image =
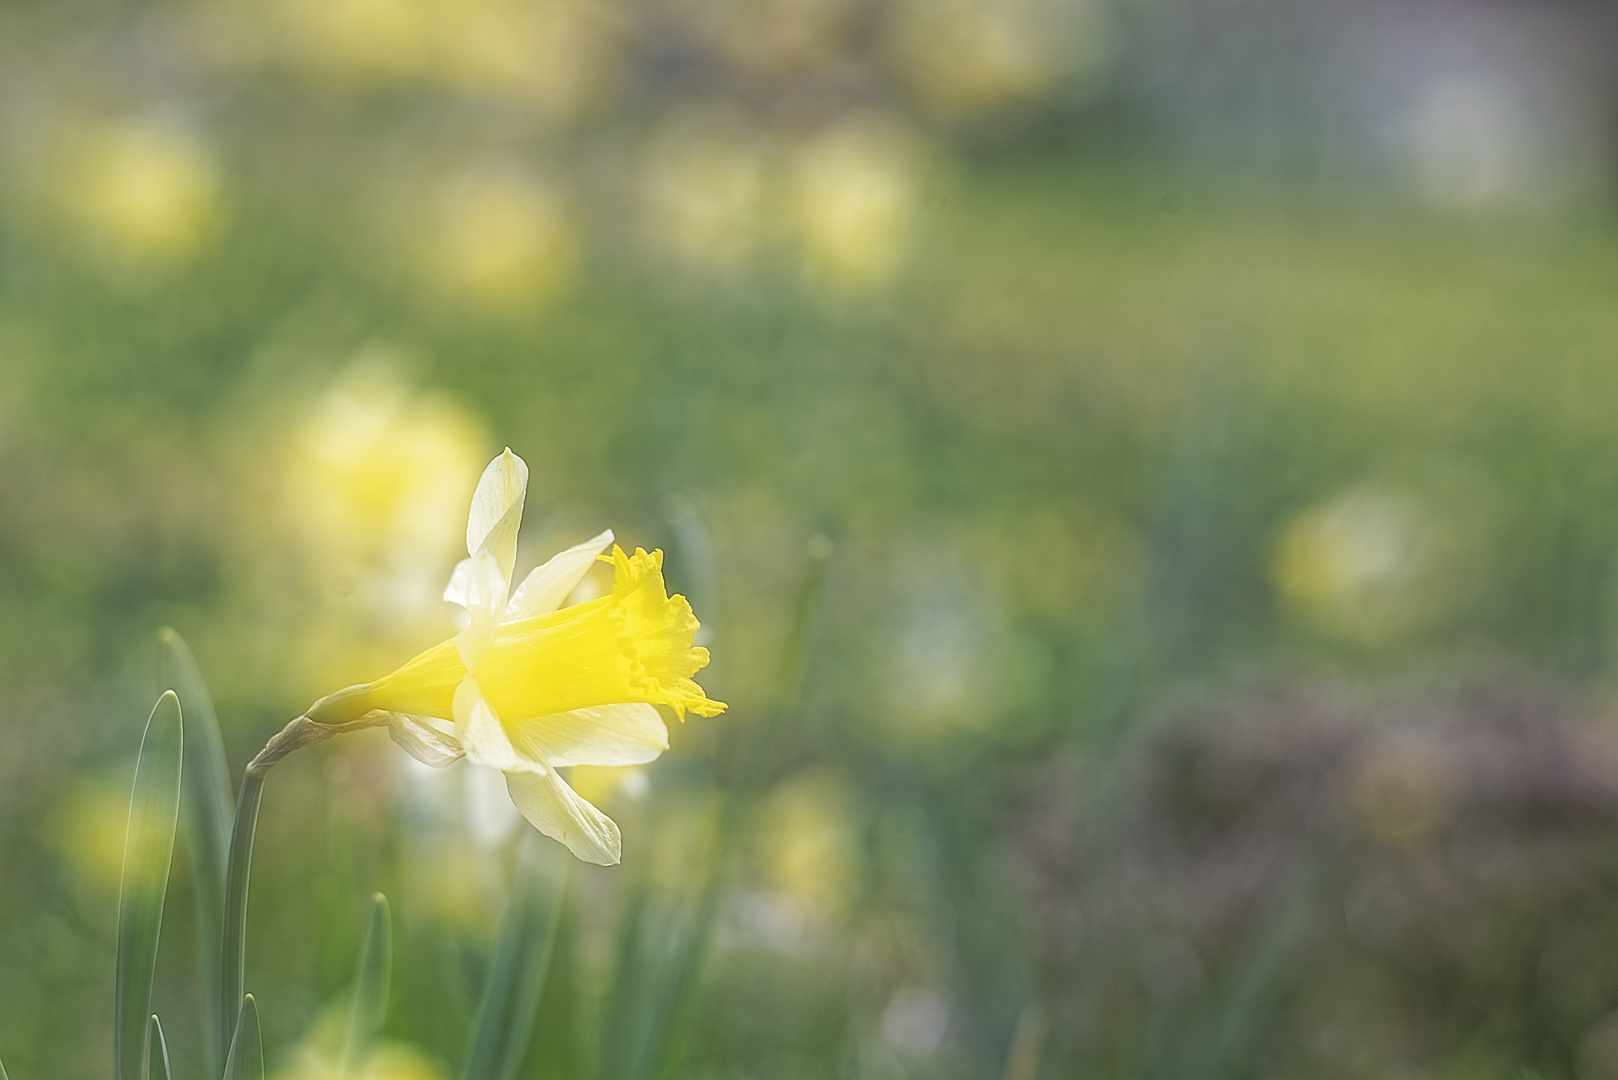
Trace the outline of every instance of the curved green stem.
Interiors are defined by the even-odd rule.
[[[281,759],[300,748],[326,740],[338,734],[387,724],[386,716],[379,713],[342,723],[328,724],[311,721],[307,715],[296,718],[271,739],[247,767],[238,800],[229,843],[223,910],[218,1008],[216,1022],[222,1054],[229,1048],[235,1033],[245,993],[245,946],[250,867],[257,821],[265,775]]]

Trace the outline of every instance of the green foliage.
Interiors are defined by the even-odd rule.
[[[713,923],[718,890],[711,887],[674,905],[658,905],[640,888],[630,894],[621,917],[612,976],[600,1024],[600,1080],[654,1080],[668,1067],[679,1044],[679,1024],[686,1017]]]
[[[224,890],[234,798],[223,743],[213,702],[189,647],[175,629],[166,627],[160,630],[162,685],[173,689],[179,698],[183,718],[185,757],[181,806],[195,898],[203,1001],[210,1012],[203,1028],[209,1065],[222,1062],[225,1046],[222,1040],[234,1019],[222,1011],[220,950],[223,932]]]
[[[256,1003],[252,995],[244,995],[229,1046],[229,1051],[222,1075],[225,1080],[264,1080],[264,1060],[258,1013]]]
[[[220,1046],[229,1046],[238,1027],[237,1013],[245,996],[245,966],[247,909],[253,847],[264,784],[264,775],[249,771],[244,776],[233,821],[223,894],[223,924],[220,963],[218,1019],[221,1025]]]
[[[341,1077],[360,1078],[366,1076],[386,1019],[392,970],[392,928],[388,902],[383,894],[375,893],[373,899],[357,970],[341,1062]]]
[[[147,1040],[147,1067],[142,1080],[170,1080],[171,1072],[167,1044],[158,1017],[154,1014],[150,1018]]]
[[[540,871],[539,846],[534,837],[526,837],[514,886],[491,959],[472,1043],[462,1074],[463,1080],[513,1080],[528,1052],[561,920],[567,877],[563,877],[551,888]]]
[[[154,708],[143,737],[131,801],[119,911],[115,1007],[115,1047],[117,1080],[139,1080],[142,1069],[156,960],[179,811],[183,750],[181,707],[174,692],[165,691]]]

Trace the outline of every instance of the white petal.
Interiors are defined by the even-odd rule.
[[[458,688],[453,703],[455,734],[468,759],[475,764],[495,768],[505,772],[520,771],[543,773],[548,771],[541,762],[521,754],[512,745],[497,715],[477,684],[475,677],[467,675]]]
[[[503,845],[522,824],[522,818],[509,796],[503,774],[490,769],[474,768],[461,771],[463,823],[474,842],[486,850]],[[394,1071],[385,1074],[374,1073],[365,1080],[384,1080],[384,1076],[392,1076],[396,1080],[405,1080]],[[344,1080],[328,1074],[318,1080]],[[307,1077],[302,1080],[317,1080],[318,1077]]]
[[[555,767],[578,765],[598,765],[615,766],[644,764],[654,760],[669,746],[667,730],[660,713],[650,704],[636,703],[594,707],[520,721],[513,736],[522,751]]]
[[[444,599],[463,607],[470,615],[470,622],[457,636],[457,648],[463,663],[469,672],[475,672],[498,626],[505,601],[507,580],[502,574],[494,556],[486,551],[481,551],[457,564],[444,594]]]
[[[527,773],[508,773],[506,779],[511,798],[526,819],[540,832],[561,842],[580,860],[599,865],[617,865],[621,856],[621,836],[616,824],[575,792],[552,770],[542,775]]]
[[[531,618],[550,613],[558,608],[594,563],[596,558],[615,538],[610,528],[590,540],[561,552],[531,572],[514,594],[505,614],[507,620]]]
[[[482,474],[471,504],[467,533],[468,555],[476,555],[479,550],[486,549],[495,556],[504,578],[509,581],[514,571],[517,535],[523,509],[528,475],[527,465],[508,448],[492,461]]]
[[[442,732],[421,718],[401,713],[390,713],[387,718],[390,738],[419,762],[435,768],[444,768],[466,755],[458,740]]]

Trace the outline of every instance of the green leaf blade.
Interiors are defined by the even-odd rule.
[[[260,1025],[255,1001],[252,995],[244,995],[234,1029],[223,1073],[224,1080],[263,1080],[265,1074]]]
[[[217,1018],[219,1025],[218,1047],[227,1048],[231,1045],[239,1023],[241,1004],[245,996],[245,940],[251,864],[257,821],[262,798],[264,774],[248,770],[244,776],[232,825],[225,883],[222,938],[219,956],[220,970],[218,983],[219,999]]]
[[[204,1024],[207,1060],[219,1067],[226,1051],[220,1041],[232,1031],[239,994],[232,995],[228,1007],[220,986],[220,953],[223,937],[224,897],[233,809],[233,794],[224,746],[213,702],[193,655],[181,635],[167,626],[160,631],[162,685],[175,691],[180,700],[184,735],[184,760],[181,807],[195,892],[205,1008],[211,1011]]]
[[[392,962],[392,936],[389,906],[385,896],[379,892],[374,895],[366,933],[360,956],[340,1075],[347,1080],[359,1080],[370,1075],[376,1048],[386,1018]]]
[[[566,884],[564,877],[553,890],[547,886],[540,869],[538,844],[525,844],[515,889],[502,923],[478,1013],[477,1027],[462,1075],[463,1080],[513,1080],[529,1047],[554,948]]]
[[[672,905],[653,901],[642,881],[625,901],[616,949],[617,957],[602,1012],[599,1078],[603,1080],[652,1080],[666,1073],[680,1049],[684,1023],[689,1020],[691,991],[699,976],[717,913],[720,880],[716,873],[705,882],[700,892]]]
[[[178,819],[183,751],[182,717],[178,697],[167,690],[154,707],[143,738],[132,796],[120,897],[115,998],[115,1074],[118,1080],[140,1080],[144,1048],[162,917]]]
[[[159,1018],[155,1014],[150,1017],[148,1031],[148,1066],[146,1075],[149,1080],[171,1080],[171,1072],[168,1051]]]

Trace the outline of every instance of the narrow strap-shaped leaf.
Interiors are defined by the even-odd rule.
[[[265,775],[249,770],[244,776],[232,827],[225,883],[219,983],[220,1003],[218,1018],[221,1024],[219,1045],[229,1047],[233,1041],[245,993],[245,942],[249,881],[253,846]]]
[[[0,1080],[9,1080],[9,1079],[2,1061],[0,1064]]]
[[[731,779],[726,784],[743,797],[726,800],[727,830],[737,827],[746,813],[748,796],[756,796],[757,777],[779,774],[781,763],[771,759],[783,742],[779,737],[782,730],[791,727],[802,707],[803,692],[815,653],[816,639],[831,581],[830,568],[836,547],[829,537],[817,534],[805,544],[803,569],[788,630],[777,657],[768,707],[746,724],[720,766]]]
[[[147,1044],[148,1048],[148,1058],[146,1075],[149,1080],[171,1080],[170,1062],[165,1038],[158,1018],[154,1013],[149,1020]]]
[[[790,711],[799,704],[813,651],[814,640],[827,590],[830,564],[835,551],[834,541],[822,534],[816,534],[805,544],[805,564],[795,604],[789,636],[783,645],[777,669],[777,710],[783,713]]]
[[[698,644],[711,647],[717,635],[722,606],[719,601],[718,566],[710,531],[696,502],[687,496],[673,494],[664,503],[664,517],[674,531],[674,547],[684,581],[679,583],[679,591],[686,595],[694,610],[701,613],[702,625],[698,632]],[[708,677],[712,677],[712,661]]]
[[[244,995],[232,1036],[223,1073],[224,1080],[263,1080],[265,1074],[261,1035],[256,1005],[252,995]]]
[[[199,935],[204,1007],[210,1011],[203,1026],[207,1058],[214,1070],[221,1069],[227,1045],[223,1041],[235,1023],[236,1006],[227,1007],[219,986],[225,880],[233,809],[233,794],[223,742],[212,700],[192,653],[176,630],[165,627],[160,631],[162,684],[176,692],[181,702],[184,733],[184,768],[181,805],[196,900],[196,919]]]
[[[645,940],[652,922],[652,913],[644,881],[635,881],[623,903],[618,928],[613,968],[599,1019],[599,1074],[602,1080],[626,1080],[634,1075],[642,1041],[637,1022],[647,1010],[643,1003],[648,998],[655,973],[647,961],[648,950]]]
[[[565,876],[554,888],[548,888],[540,869],[538,843],[526,843],[524,847],[514,892],[503,920],[481,1002],[473,1042],[462,1074],[463,1080],[513,1080],[529,1047],[556,937],[566,882]]]
[[[385,896],[379,892],[374,894],[371,912],[360,956],[342,1062],[341,1076],[346,1080],[361,1080],[369,1075],[374,1063],[374,1052],[386,1017],[392,961],[392,939],[389,906]]]
[[[595,1047],[591,1040],[595,1033],[595,1025],[586,1022],[581,1002],[583,984],[578,967],[578,901],[565,889],[559,898],[561,910],[531,1043],[527,1080],[572,1080],[593,1075],[588,1065],[594,1055]]]
[[[667,1069],[670,1061],[680,1050],[682,1021],[689,1027],[691,991],[700,973],[718,909],[719,883],[715,877],[682,924],[672,944],[671,954],[660,972],[657,995],[651,1017],[647,1020],[646,1061],[642,1076],[650,1080]]]
[[[678,1047],[683,1007],[690,999],[689,989],[698,977],[717,910],[720,878],[711,875],[701,894],[671,908],[653,903],[643,881],[635,886],[625,901],[613,974],[602,1012],[599,1076],[606,1080],[649,1080],[663,1073]]]
[[[182,718],[178,698],[168,690],[160,698],[149,719],[138,760],[128,827],[120,898],[115,996],[115,1074],[118,1080],[137,1080],[141,1075],[154,972],[178,816],[183,752]]]

